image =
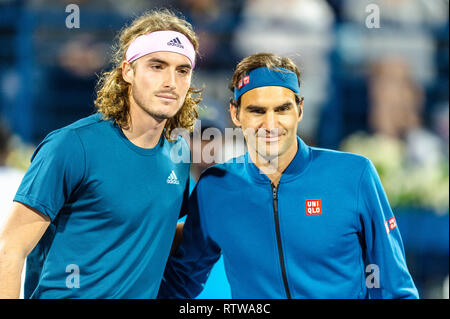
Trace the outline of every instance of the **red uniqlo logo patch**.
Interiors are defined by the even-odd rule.
[[[247,76],[243,78],[243,85],[245,85],[249,83],[249,76]]]
[[[314,199],[312,200],[306,200],[306,215],[320,215],[322,214],[321,201],[320,199]]]
[[[385,224],[386,231],[389,235],[390,231],[391,231],[397,227],[397,226],[396,222],[395,217],[390,218],[387,222],[386,220]]]

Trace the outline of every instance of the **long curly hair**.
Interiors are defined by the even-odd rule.
[[[116,43],[113,47],[113,54],[111,60],[112,70],[104,72],[100,75],[96,88],[96,98],[94,103],[98,112],[102,113],[105,120],[113,120],[123,129],[128,129],[130,124],[129,103],[129,96],[130,84],[125,81],[122,76],[122,63],[125,59],[125,55],[128,48],[132,41],[141,35],[157,31],[167,30],[171,30],[179,32],[183,34],[189,39],[198,55],[198,39],[190,23],[178,17],[168,9],[156,10],[147,12],[134,20],[129,26],[125,26],[119,33],[117,37]],[[182,128],[192,132],[196,120],[198,116],[197,106],[201,101],[201,90],[190,87],[187,94],[183,105],[174,117],[167,120],[165,127],[165,137],[170,140],[170,135],[173,129],[178,128]],[[191,95],[196,94],[196,99]]]

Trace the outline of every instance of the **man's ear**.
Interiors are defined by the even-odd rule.
[[[298,108],[299,106],[299,117],[297,122],[300,123],[303,117],[303,100],[304,102],[303,96],[300,100],[299,104]]]
[[[126,61],[123,61],[122,66],[122,76],[125,82],[130,83],[131,85],[134,75],[134,70],[130,63]]]
[[[230,113],[232,121],[238,128],[239,126],[240,128],[241,124],[239,120],[239,110],[236,106],[231,103],[230,103],[229,107],[230,109]]]

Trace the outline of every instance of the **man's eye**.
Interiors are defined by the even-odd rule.
[[[189,72],[189,70],[187,69],[179,69],[178,72],[183,75],[187,75]]]
[[[160,65],[151,65],[151,68],[157,70],[163,69],[162,68],[162,66]]]
[[[259,114],[263,114],[266,112],[264,110],[254,109],[250,111],[252,113]]]

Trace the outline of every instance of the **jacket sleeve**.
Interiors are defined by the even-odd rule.
[[[199,189],[201,180],[194,189],[190,197],[189,204],[189,212],[183,230],[183,238],[181,243],[175,254],[169,257],[159,291],[158,298],[163,299],[175,299],[194,298],[202,292],[205,283],[213,266],[220,257],[221,250],[213,240],[209,237],[205,217],[208,212],[202,210],[202,201]]]
[[[375,168],[371,162],[367,159],[367,164],[361,177],[358,196],[357,205],[361,216],[363,231],[363,238],[365,245],[366,273],[366,285],[369,291],[370,298],[377,299],[418,298],[418,293],[407,267],[401,235],[391,208]]]

